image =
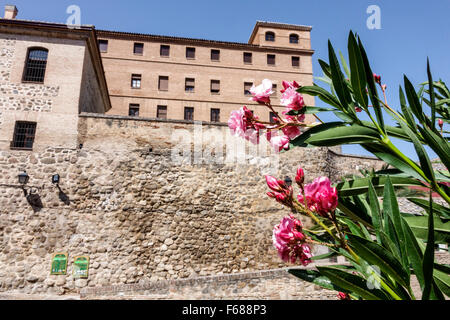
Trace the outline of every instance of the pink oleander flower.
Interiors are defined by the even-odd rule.
[[[288,112],[292,110],[298,110],[302,109],[305,105],[303,97],[300,93],[298,93],[294,87],[290,87],[286,89],[282,95],[280,100],[281,104],[287,108]]]
[[[250,93],[254,96],[249,100],[255,101],[261,104],[271,103],[270,102],[270,97],[274,92],[272,91],[273,87],[273,82],[267,79],[262,80],[262,84],[256,87],[254,86],[250,89]]]
[[[293,140],[302,134],[302,133],[299,127],[297,126],[287,126],[283,128],[282,131],[286,137],[287,136],[290,140]]]
[[[267,139],[272,147],[275,151],[276,152],[280,152],[283,150],[289,150],[290,146],[289,147],[290,140],[288,136],[284,135],[280,135],[279,136],[277,132],[274,132],[268,131],[266,135]]]
[[[265,125],[255,122],[255,120],[258,120],[258,117],[253,115],[251,111],[245,106],[240,109],[232,112],[230,117],[228,121],[228,125],[231,131],[232,135],[238,136],[244,138],[249,141],[255,144],[259,143],[260,130],[264,129]]]
[[[296,181],[298,185],[303,186],[305,180],[305,176],[304,171],[300,166],[297,171],[297,176],[296,174],[295,181]]]
[[[279,180],[272,176],[266,176],[266,182],[269,188],[274,191],[277,192],[282,192],[283,190],[286,186],[285,182],[281,180]]]
[[[338,298],[341,300],[351,300],[350,296],[346,293],[340,292],[338,294]]]
[[[304,191],[308,207],[311,211],[315,212],[321,216],[327,218],[327,214],[334,211],[338,205],[338,196],[336,188],[332,188],[330,180],[326,177],[321,177],[316,179],[315,179],[313,183],[309,184],[304,187]],[[305,204],[304,198],[301,192],[298,196],[298,202]]]
[[[304,122],[305,118],[306,118],[305,114],[302,114],[294,116],[287,115],[287,113],[291,110],[286,110],[281,113],[285,116],[285,119],[289,122],[295,123],[299,123]]]
[[[355,107],[355,111],[359,113],[363,111],[363,109],[359,107]]]
[[[381,86],[382,90],[382,91],[386,91],[387,89],[387,85],[385,84]]]
[[[381,76],[376,74],[376,73],[373,74],[375,82],[379,84],[380,86],[381,84]]]
[[[276,248],[281,259],[286,262],[291,262],[293,265],[298,260],[305,266],[311,263],[312,254],[311,253],[311,248],[306,243],[306,237],[302,231],[303,226],[300,220],[296,219],[293,215],[282,219],[279,225],[275,226],[273,232],[273,246]]]
[[[292,88],[296,89],[300,87],[300,85],[295,81],[292,82],[292,83],[285,81],[283,81],[282,84],[284,89],[283,89],[279,91],[283,94],[288,88]]]

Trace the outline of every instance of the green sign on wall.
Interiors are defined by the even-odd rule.
[[[51,275],[66,275],[67,273],[68,258],[68,254],[66,253],[55,253],[52,258],[51,271]]]
[[[75,257],[73,267],[73,277],[76,279],[86,279],[88,278],[89,266],[89,257],[85,256],[77,256],[79,257]]]

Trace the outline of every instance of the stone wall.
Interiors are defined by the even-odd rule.
[[[287,267],[280,260],[271,242],[272,228],[289,211],[267,198],[264,174],[294,177],[298,165],[304,166],[308,182],[320,175],[329,175],[332,153],[326,148],[292,150],[277,157],[273,154],[255,155],[247,151],[242,163],[213,161],[205,162],[210,154],[218,154],[218,147],[211,148],[215,141],[231,139],[226,126],[209,124],[198,126],[182,121],[164,121],[95,115],[80,115],[78,140],[83,149],[48,148],[40,152],[0,151],[0,184],[16,184],[17,174],[25,169],[30,177],[29,186],[35,187],[33,196],[26,198],[20,188],[0,186],[0,291],[18,291],[24,293],[70,294],[78,292],[81,288],[138,283],[144,281],[170,280],[222,274],[230,274]],[[90,255],[91,266],[88,280],[73,280],[71,263],[76,255]],[[56,252],[68,252],[70,262],[67,276],[50,276],[51,255]],[[174,163],[173,150],[186,153],[193,162]],[[280,162],[278,166],[257,166],[272,157]],[[49,182],[54,173],[62,175],[59,188]],[[200,143],[194,133],[200,127],[204,134]],[[234,151],[226,149],[222,157],[227,158]],[[346,170],[351,173],[352,162]],[[237,140],[237,145],[242,146],[242,140]],[[187,143],[180,148],[180,141]]]

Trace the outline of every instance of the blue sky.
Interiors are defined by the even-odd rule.
[[[441,78],[450,85],[450,20],[447,16],[450,12],[450,0],[411,1],[407,0],[313,0],[280,1],[230,0],[226,1],[208,0],[175,1],[133,0],[126,1],[88,0],[9,0],[0,2],[2,7],[6,4],[14,4],[20,9],[19,18],[53,22],[65,23],[68,17],[66,10],[69,5],[78,5],[81,9],[81,24],[93,24],[99,29],[123,31],[240,42],[247,42],[256,21],[261,20],[306,25],[312,25],[312,48],[317,51],[314,56],[314,76],[321,76],[322,72],[317,62],[319,58],[328,61],[327,40],[330,38],[336,50],[341,50],[346,56],[347,38],[350,29],[358,33],[366,47],[374,72],[382,75],[382,81],[388,85],[388,103],[396,109],[398,102],[398,87],[402,82],[405,73],[416,86],[426,80],[426,58],[430,58],[434,79]],[[365,12],[370,5],[378,5],[381,10],[381,30],[369,30],[365,24],[370,15]],[[358,146],[347,146],[343,148],[345,153],[368,154]],[[399,143],[401,150],[416,160],[413,149],[409,144]],[[334,115],[322,115],[323,120],[334,120]]]

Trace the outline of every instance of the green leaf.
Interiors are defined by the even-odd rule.
[[[307,147],[306,140],[308,140],[313,135],[327,130],[345,125],[345,123],[341,122],[330,122],[322,124],[321,124],[311,128],[295,139],[291,141],[291,146]]]
[[[360,105],[366,108],[368,107],[368,97],[366,92],[367,82],[364,65],[359,48],[353,33],[351,31],[349,35],[348,45],[349,57],[351,72],[351,81],[353,89],[354,94],[356,99]]]
[[[445,219],[450,219],[450,209],[436,203],[433,203],[433,210],[436,214]],[[428,212],[429,208],[429,203],[427,200],[416,198],[408,198],[409,201],[423,208]]]
[[[404,80],[406,93],[409,104],[411,109],[413,113],[421,123],[425,123],[425,117],[422,110],[419,99],[412,84],[406,76],[404,76]]]
[[[353,123],[354,121],[354,119],[346,114],[347,113],[342,112],[338,111],[340,112],[334,112],[335,115],[340,119],[347,123]]]
[[[346,77],[350,79],[351,76],[349,67],[348,66],[344,56],[341,51],[339,51],[341,64],[342,64]]]
[[[410,128],[415,132],[417,132],[417,130],[415,120],[413,115],[408,107],[407,108],[405,96],[403,90],[401,86],[399,86],[399,94],[401,107],[403,114],[403,115],[407,122]]]
[[[359,207],[354,204],[347,198],[346,198],[339,196],[338,209],[344,213],[346,215],[352,219],[360,222],[366,225],[370,226],[371,224],[371,219],[369,215],[363,210]]]
[[[435,270],[434,273],[434,280],[437,286],[443,293],[449,297],[450,297],[450,277],[448,273],[447,274],[437,270]]]
[[[355,124],[350,126],[343,126],[337,127],[318,133],[314,135],[310,138],[306,140],[306,143],[316,146],[333,146],[345,144],[357,144],[367,142],[379,141],[379,134],[376,130],[358,125]]]
[[[422,240],[426,241],[428,237],[429,225],[429,216],[411,216],[407,217],[403,217],[406,221],[410,227],[416,237]],[[434,219],[434,232],[435,242],[439,244],[443,244],[450,243],[450,221],[444,223],[440,218],[436,217]]]
[[[424,256],[423,262],[424,282],[425,284],[422,295],[422,300],[429,300],[433,284],[433,278],[434,256],[435,251],[434,228],[434,216],[432,207],[433,201],[432,197],[432,193],[430,192],[429,202],[430,204],[429,210],[428,233],[427,245],[426,250]]]
[[[331,79],[332,78],[331,74],[330,67],[326,62],[320,59],[318,59],[318,61],[324,73],[327,77]]]
[[[330,68],[332,76],[333,86],[340,101],[342,106],[344,107],[344,111],[349,115],[349,107],[352,101],[344,76],[342,72],[333,47],[330,40],[328,43],[328,48],[329,54]],[[354,108],[353,111],[354,113]]]
[[[304,281],[306,281],[322,287],[329,290],[342,291],[342,289],[332,283],[327,277],[322,275],[317,271],[313,270],[295,269],[289,269],[288,272],[298,278]]]
[[[411,264],[418,281],[422,290],[423,290],[424,286],[423,261],[423,254],[419,244],[416,238],[408,224],[403,218],[402,221],[402,225],[405,236],[408,259]]]
[[[345,291],[350,293],[354,293],[360,296],[365,299],[370,300],[389,300],[389,297],[382,291],[377,289],[371,290],[368,289],[367,282],[366,280],[360,277],[343,271],[336,268],[326,267],[316,267],[322,275],[328,278],[336,285],[340,287]]]
[[[321,255],[315,256],[314,256],[310,259],[314,261],[318,261],[331,258],[337,256],[337,253],[335,252],[329,252]]]
[[[394,255],[381,246],[376,243],[372,241],[367,240],[354,235],[348,235],[349,241],[349,245],[355,250],[356,254],[366,261],[370,264],[378,266],[380,269],[382,271],[389,275],[401,284],[405,286],[409,286],[410,281],[409,276],[400,262],[396,259]]]
[[[381,104],[380,106],[378,95],[372,69],[371,69],[369,61],[361,40],[358,38],[359,42],[359,46],[362,59],[364,66],[369,94],[375,113],[378,123],[381,129],[385,132],[385,126],[382,111]]]
[[[385,185],[387,180],[387,176],[374,176],[376,177],[357,178],[343,182],[337,184],[336,187],[339,193],[339,197],[346,197],[354,195],[363,194],[367,193],[369,189],[369,182],[370,180],[376,190],[383,189]],[[399,176],[401,177],[391,177],[391,182],[394,187],[419,186],[422,186],[422,184],[419,180]]]
[[[395,192],[390,176],[387,176],[384,193],[383,206],[383,212],[385,216],[388,215],[391,217],[396,235],[396,237],[398,240],[399,250],[401,254],[403,267],[407,268],[409,266],[406,255],[406,246],[405,237],[402,226],[401,217]]]
[[[427,57],[427,71],[429,83],[430,100],[431,114],[432,118],[431,123],[431,127],[434,131],[436,128],[436,103],[434,85],[431,72],[429,60]]]
[[[335,111],[335,109],[326,108],[320,107],[316,107],[306,106],[300,110],[292,110],[287,113],[286,114],[290,116],[294,116],[304,114],[314,114],[318,113],[323,112]]]
[[[369,180],[368,183],[368,188],[369,186],[368,192],[370,207],[372,222],[373,226],[375,230],[378,243],[381,243],[380,231],[382,230],[382,226],[381,223],[382,219],[382,215],[380,209],[380,207],[376,191],[373,185],[371,180]]]
[[[320,100],[321,100],[329,105],[333,106],[341,110],[343,108],[337,98],[327,91],[319,86],[315,85],[313,86],[304,86],[297,89],[297,93],[298,92],[302,94],[307,94],[313,96],[318,96]]]
[[[427,143],[439,157],[443,164],[446,166],[447,170],[450,170],[450,147],[448,142],[439,135],[438,135],[430,129],[426,127],[424,128],[418,127],[420,132]]]

